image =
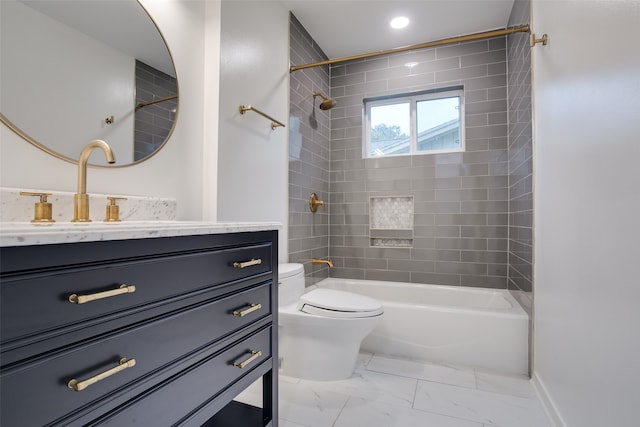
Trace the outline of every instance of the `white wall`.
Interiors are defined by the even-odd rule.
[[[180,94],[180,104],[177,123],[170,140],[158,154],[139,165],[117,169],[89,168],[87,192],[132,195],[145,195],[177,198],[178,219],[211,219],[215,218],[215,193],[204,193],[204,176],[208,179],[207,186],[216,188],[217,166],[215,159],[215,147],[217,136],[217,120],[209,120],[212,116],[217,117],[217,75],[218,63],[209,59],[219,55],[216,32],[219,27],[219,1],[209,0],[141,0],[163,33],[173,56],[176,68]],[[13,133],[5,126],[0,126],[0,185],[6,187],[69,191],[76,191],[77,166],[52,157],[27,143]]]
[[[638,413],[640,369],[640,286],[638,264],[640,253],[640,134],[638,128],[640,116],[640,1],[532,0],[532,27],[537,36],[548,32],[550,45],[533,47],[534,138],[535,142],[535,258],[534,379],[555,409],[558,424],[573,427],[638,426]]]
[[[276,221],[284,224],[279,233],[279,261],[285,263],[287,259],[288,166],[288,119],[289,43],[288,10],[278,1],[222,1],[221,55],[220,60],[220,98],[218,200],[218,220],[261,221]],[[238,110],[240,105],[251,105],[287,125],[272,130],[268,120],[251,111],[241,115]]]
[[[3,114],[32,138],[49,146],[53,144],[58,152],[71,158],[77,158],[85,144],[94,138],[108,141],[118,161],[129,163],[133,161],[133,148],[135,89],[135,58],[59,22],[21,3],[8,1],[2,3],[2,45],[1,102]],[[104,157],[94,159],[94,163],[106,165]],[[105,119],[111,116],[115,119],[113,124],[105,124]],[[75,126],[67,126],[71,120]]]

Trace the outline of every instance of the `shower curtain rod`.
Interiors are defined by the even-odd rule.
[[[449,38],[413,45],[395,48],[374,52],[326,60],[318,62],[295,66],[290,66],[290,73],[300,70],[319,66],[328,65],[355,60],[408,51],[462,42],[484,39],[521,32],[530,32],[529,24],[514,27],[494,30]]]

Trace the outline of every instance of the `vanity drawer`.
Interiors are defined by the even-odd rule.
[[[174,425],[201,406],[214,400],[217,394],[245,375],[249,375],[252,370],[271,358],[272,334],[270,326],[219,353],[215,353],[198,363],[185,370],[178,376],[169,381],[161,388],[130,405],[124,405],[107,417],[96,420],[88,426],[112,426],[116,427],[137,425],[142,426],[165,426]],[[233,364],[246,361],[246,366],[241,368]]]
[[[0,425],[10,425],[12,420],[20,419],[23,426],[35,426],[44,425],[53,420],[67,424],[62,417],[91,405],[114,398],[128,388],[141,386],[148,387],[153,385],[154,376],[162,376],[163,370],[180,363],[217,340],[270,315],[271,299],[271,283],[266,283],[219,299],[207,301],[165,315],[64,350],[35,361],[2,372],[1,385],[2,405]],[[121,370],[79,391],[68,388],[69,380],[76,379],[83,386],[84,381],[117,367],[121,358],[134,359],[135,365]],[[214,393],[217,384],[226,384],[217,375],[215,380],[202,389],[202,393]],[[262,361],[270,354],[268,341],[258,349],[263,351]],[[241,375],[245,370],[234,367],[231,372]],[[26,401],[32,407],[38,407],[37,411],[28,410],[25,406]],[[259,308],[250,309],[251,304],[261,304]],[[237,350],[239,357],[243,351]],[[243,310],[249,313],[240,315]]]
[[[59,335],[81,323],[101,323],[120,316],[127,310],[142,310],[172,298],[176,298],[217,285],[271,272],[272,245],[262,244],[253,246],[175,255],[135,261],[110,263],[5,277],[2,278],[1,320],[0,325],[3,345],[39,334]],[[84,296],[89,295],[105,297],[82,303],[69,302],[72,295]],[[255,259],[252,265],[242,264]],[[120,290],[121,285],[131,286]]]

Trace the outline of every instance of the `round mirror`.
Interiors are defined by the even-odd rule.
[[[172,133],[177,118],[178,92],[175,68],[166,43],[152,19],[137,0],[1,0],[0,5],[1,72],[0,77],[0,120],[20,136],[43,150],[64,160],[76,163],[82,148],[92,139],[102,139],[111,146],[116,158],[115,168],[141,162],[153,155],[164,145]],[[95,165],[106,165],[103,159],[95,155]]]

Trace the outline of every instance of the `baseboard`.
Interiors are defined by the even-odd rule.
[[[537,372],[534,372],[531,379],[531,382],[536,393],[550,422],[553,427],[567,427],[558,410]]]

